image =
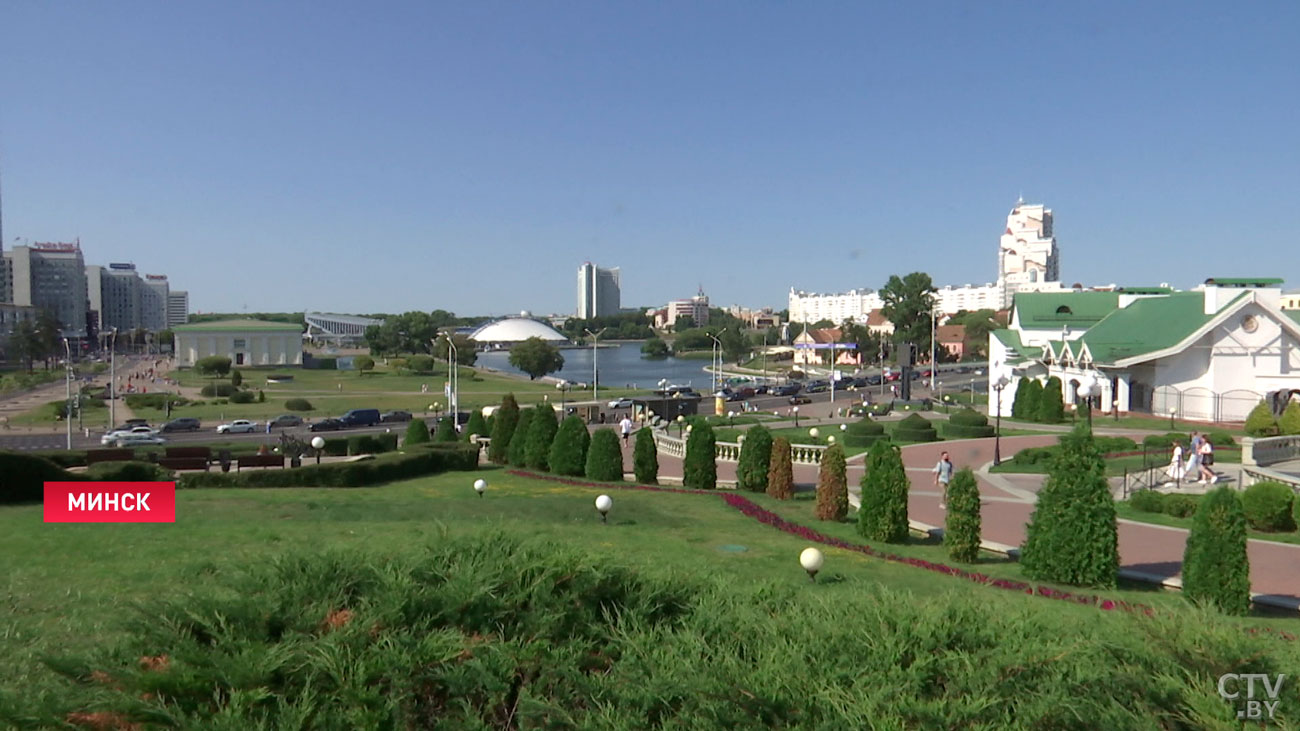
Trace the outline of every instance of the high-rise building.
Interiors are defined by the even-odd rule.
[[[188,299],[188,292],[184,290],[173,290],[169,292],[167,300],[167,312],[166,323],[168,327],[187,324],[188,319],[189,306]]]
[[[60,321],[63,337],[82,338],[87,336],[88,291],[83,257],[78,241],[73,243],[35,243],[30,246],[19,246],[4,254],[13,304],[49,311]]]
[[[140,327],[152,331],[158,331],[167,327],[167,315],[169,288],[169,283],[166,275],[147,274],[144,278],[144,286],[141,299],[141,322]]]
[[[1059,281],[1059,253],[1053,233],[1053,216],[1051,210],[1042,205],[1026,205],[1021,198],[1008,216],[1005,231],[1001,237],[999,251],[999,281],[1011,285],[1031,284]]]
[[[115,328],[122,332],[142,327],[144,285],[133,263],[110,263],[107,267],[92,265],[86,267],[86,273],[90,310],[97,314],[100,332],[107,332]]]
[[[620,269],[616,267],[608,269],[598,267],[590,262],[585,262],[578,270],[578,298],[577,317],[584,319],[617,315],[620,311]]]

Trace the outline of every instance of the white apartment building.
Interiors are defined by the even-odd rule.
[[[583,319],[618,315],[621,307],[620,276],[620,268],[601,268],[588,261],[578,268],[577,317]]]
[[[1005,230],[1000,239],[999,252],[999,281],[1012,285],[1030,284],[1060,281],[1059,253],[1053,233],[1053,216],[1051,210],[1042,205],[1026,205],[1022,198],[1008,216]]]
[[[662,326],[675,327],[678,318],[690,317],[695,327],[702,327],[707,325],[709,321],[709,298],[701,292],[695,297],[670,301],[666,306],[666,315]]]
[[[63,337],[84,338],[87,334],[88,292],[84,262],[78,241],[71,243],[35,243],[30,246],[17,246],[4,254],[8,290],[13,304],[47,310],[55,315],[61,324]]]
[[[870,311],[883,307],[883,302],[878,293],[870,289],[854,289],[844,293],[829,294],[811,293],[791,288],[788,299],[789,321],[795,323],[814,323],[826,319],[838,325],[846,320],[865,321]]]
[[[169,290],[167,301],[166,323],[169,328],[178,325],[185,325],[188,321],[189,305],[188,292],[184,290]]]

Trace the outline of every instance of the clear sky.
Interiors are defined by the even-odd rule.
[[[575,307],[576,268],[585,260],[622,268],[624,306],[659,304],[703,287],[715,304],[784,307],[789,287],[820,291],[880,286],[891,273],[927,270],[938,284],[986,283],[995,277],[997,240],[1018,195],[1053,208],[1066,282],[1194,285],[1209,276],[1281,276],[1300,289],[1300,2],[1144,2],[455,2],[76,2],[9,0],[0,5],[0,152],[5,240],[81,240],[89,264],[129,260],[191,292],[191,307],[208,311],[318,309],[359,312],[447,309],[460,313],[569,312]]]

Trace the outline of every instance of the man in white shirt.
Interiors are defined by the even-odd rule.
[[[626,414],[620,423],[620,428],[625,448],[628,445],[631,432],[633,427],[633,423],[628,415]]]

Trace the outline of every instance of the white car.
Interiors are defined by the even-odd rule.
[[[133,427],[116,429],[105,434],[101,438],[101,445],[104,446],[114,445],[121,439],[125,437],[157,436],[157,432],[152,427],[141,425]]]
[[[226,424],[219,425],[216,429],[217,433],[221,434],[230,433],[253,433],[257,431],[257,425],[254,421],[238,419]]]
[[[113,443],[114,446],[119,448],[149,445],[161,445],[166,443],[166,439],[153,433],[130,433],[119,436]]]
[[[631,398],[624,397],[610,401],[607,406],[614,409],[623,408],[629,408],[634,404]]]

